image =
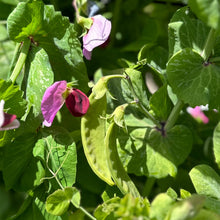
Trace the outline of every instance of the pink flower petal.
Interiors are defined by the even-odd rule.
[[[89,107],[89,100],[87,96],[84,93],[77,89],[73,89],[72,91],[66,99],[66,103],[65,101],[67,107],[73,116],[77,117],[81,117],[81,116],[85,115]]]
[[[4,102],[5,104],[4,100],[1,100],[0,105],[0,131],[12,129],[18,128],[20,125],[19,121],[16,119],[16,115],[14,115],[6,113],[3,112],[4,106]]]
[[[205,124],[207,124],[209,122],[209,118],[202,112],[199,106],[194,107],[196,108],[188,108],[188,111],[191,115],[193,117],[196,119],[202,120],[201,121]]]
[[[55,82],[54,84],[47,88],[42,99],[41,108],[42,113],[44,118],[44,120],[43,124],[48,127],[51,126],[55,116],[60,109],[63,105],[65,101],[63,94],[66,91],[67,87],[67,82],[65,81],[57,81],[59,82]]]
[[[107,41],[111,31],[111,22],[102,16],[101,15],[97,15],[93,17],[92,16],[93,22],[93,23],[87,34],[83,36],[83,48],[90,52],[96,47],[100,46],[101,45],[106,41]]]
[[[1,128],[4,123],[4,111],[3,113],[4,107],[4,102],[5,104],[4,100],[1,100],[0,103],[0,126]]]
[[[91,60],[91,58],[92,52],[87,51],[84,47],[83,52],[83,54],[87,60]]]

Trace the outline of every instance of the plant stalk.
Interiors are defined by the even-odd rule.
[[[204,48],[201,54],[201,56],[205,59],[203,60],[208,61],[209,58],[211,54],[212,50],[213,49],[216,37],[216,30],[212,28],[209,33],[206,41],[205,44]]]
[[[91,219],[94,220],[98,220],[83,208],[84,207],[79,206],[79,209]]]
[[[127,78],[126,78],[128,82],[132,93],[134,98],[134,100],[142,112],[151,120],[152,120],[153,123],[159,128],[161,128],[161,125],[158,120],[155,119],[143,105],[137,96],[134,89],[131,81],[129,76],[127,74]]]
[[[167,131],[171,129],[174,125],[178,117],[180,112],[184,105],[184,103],[180,100],[178,100],[176,104],[172,110],[165,125],[164,130]]]
[[[155,183],[156,179],[153,177],[148,177],[148,178],[144,186],[144,188],[142,194],[143,197],[148,197],[150,194]]]
[[[14,84],[23,67],[29,51],[31,41],[28,37],[28,39],[26,39],[23,43],[20,55],[19,56],[18,60],[12,73],[10,77],[10,79],[12,82]]]

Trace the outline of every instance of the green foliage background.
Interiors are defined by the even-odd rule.
[[[74,219],[88,219],[85,210],[99,219],[132,219],[136,218],[158,220],[169,219],[220,219],[220,136],[219,111],[220,107],[219,72],[219,34],[220,2],[217,0],[210,4],[210,0],[170,0],[166,1],[140,0],[128,0],[96,1],[100,8],[99,13],[112,21],[111,36],[107,47],[94,48],[91,61],[86,60],[82,53],[82,28],[75,22],[75,14],[71,0],[48,0],[40,1],[0,0],[0,99],[6,100],[5,108],[9,114],[16,114],[22,125],[17,129],[0,133],[0,219],[55,219],[59,220]],[[47,87],[58,80],[77,81],[76,87],[89,95],[91,107],[83,119],[75,118],[63,107],[56,117],[52,127],[42,129],[41,99]],[[21,49],[20,43],[31,36],[32,41],[25,66],[14,85],[9,81]],[[205,125],[191,117],[185,109],[189,106],[205,105],[209,103],[209,110],[205,112],[209,119],[209,123]],[[148,85],[149,73],[159,89],[153,95]],[[81,0],[81,15],[87,16],[86,1]],[[180,107],[173,125],[168,123],[174,111]],[[103,147],[107,147],[107,158],[103,154]],[[89,84],[96,84],[93,88],[89,88]],[[120,79],[111,76],[120,75]],[[145,109],[149,114],[147,118]],[[213,41],[207,41],[212,37]]]

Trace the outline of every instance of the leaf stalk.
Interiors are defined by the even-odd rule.
[[[207,62],[210,56],[213,49],[216,37],[216,30],[212,28],[209,33],[206,41],[205,44],[203,51],[202,51],[201,55],[204,59],[206,63]]]
[[[173,108],[169,116],[165,125],[164,130],[167,131],[171,129],[174,125],[178,117],[180,112],[182,109],[184,105],[183,101],[179,100],[178,100],[176,104]]]
[[[28,37],[23,43],[20,55],[19,56],[18,60],[10,77],[10,79],[12,82],[14,84],[23,67],[29,51],[31,41]]]

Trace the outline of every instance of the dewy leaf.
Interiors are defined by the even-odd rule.
[[[14,140],[11,144],[7,145],[5,149],[3,160],[3,176],[7,189],[8,189],[12,188],[15,183],[16,185],[16,182],[23,173],[26,167],[32,158],[32,150],[34,145],[36,141],[36,135],[32,133],[27,133],[25,134],[20,136]]]
[[[81,134],[84,151],[88,162],[90,166],[96,175],[104,181],[110,185],[115,185],[111,178],[111,174],[108,167],[106,151],[104,141],[106,129],[106,119],[103,117],[106,117],[106,94],[100,99],[95,99],[95,95],[92,93],[89,98],[90,106],[88,110],[86,115],[82,117],[81,124]]]
[[[38,141],[37,144],[38,149],[41,148],[41,144],[42,145],[48,149],[48,154],[50,154],[45,157],[49,156],[49,161],[46,161],[46,157],[45,159],[45,163],[48,163],[49,168],[53,171],[59,180],[63,187],[71,186],[75,183],[76,173],[76,167],[77,159],[76,148],[75,143],[71,143],[73,144],[67,146],[63,145],[60,144],[55,141],[51,135]],[[36,152],[35,150],[35,154],[37,154]],[[42,158],[42,154],[41,152],[41,156]]]
[[[53,74],[47,55],[43,49],[32,47],[26,62],[25,74],[28,75],[27,87],[26,91],[26,95],[28,102],[28,107],[29,109],[32,105],[33,107],[33,111],[37,116],[41,111],[41,101],[44,93],[48,86],[49,87],[53,82]]]
[[[209,32],[209,28],[201,21],[195,18],[194,14],[190,11],[188,7],[185,7],[178,9],[176,13],[173,16],[168,26],[169,42],[169,55],[170,57],[177,52],[185,48],[192,48],[198,52],[199,53],[201,53],[203,49]]]
[[[186,127],[182,125],[176,125],[166,133],[168,134],[163,135],[158,131],[154,129],[150,134],[147,146],[147,165],[149,176],[153,176],[157,178],[161,178],[168,175],[175,176],[177,172],[177,166],[183,162],[187,157],[191,150],[192,144],[192,138],[191,131]]]
[[[26,91],[26,95],[28,102],[28,108],[29,110],[32,105],[33,107],[33,111],[35,115],[38,115],[41,111],[41,102],[43,95],[45,91],[53,82],[53,72],[50,65],[49,61],[48,56],[44,50],[44,49],[37,48],[33,46],[26,61],[26,63],[25,74],[28,75],[27,87]]]
[[[42,1],[32,1],[34,2],[19,3],[13,12],[9,15],[8,20],[8,32],[11,39],[17,42],[20,42],[29,37],[35,45],[39,46],[45,50],[49,57],[50,64],[55,75],[55,81],[62,80],[64,75],[66,79],[69,83],[74,80],[78,81],[81,90],[86,92],[88,89],[87,83],[88,79],[85,66],[83,60],[81,48],[81,44],[77,38],[77,34],[74,29],[74,25],[70,24],[68,17],[63,17],[60,12],[55,12],[53,6],[49,5],[44,5]]]
[[[188,4],[192,10],[197,16],[200,19],[204,22],[209,26],[215,29],[219,29],[220,25],[220,1],[218,0],[189,0]]]
[[[78,199],[76,200],[80,199],[80,195],[78,190],[76,188],[72,187],[66,187],[68,188],[64,188],[64,190],[59,189],[49,196],[48,197],[46,201],[46,210],[51,214],[56,215],[60,215],[64,214],[67,210],[71,201],[73,200],[75,203],[76,198],[75,198],[77,195]],[[76,201],[77,207],[80,201]]]
[[[20,117],[24,114],[25,110],[25,106],[26,104],[25,100],[22,99],[23,93],[20,89],[19,91],[19,86],[14,85],[10,82],[7,82],[1,79],[0,80],[0,100],[4,100],[5,101],[5,105],[4,108],[9,110],[8,111],[7,113],[14,114],[18,117]]]
[[[189,49],[184,49],[173,56],[169,61],[167,67],[167,74],[168,80],[174,92],[178,97],[181,100],[193,107],[200,105],[204,105],[209,104],[210,109],[220,109],[220,86],[219,88],[220,80],[220,74],[219,76],[220,68],[218,65],[210,63],[205,63],[200,55],[196,51]]]
[[[220,177],[210,166],[206,165],[198,165],[191,170],[189,174],[197,193],[200,194],[215,198],[220,199]]]
[[[216,127],[214,131],[213,140],[213,147],[216,163],[217,163],[219,168],[220,168],[220,122],[219,122]]]

